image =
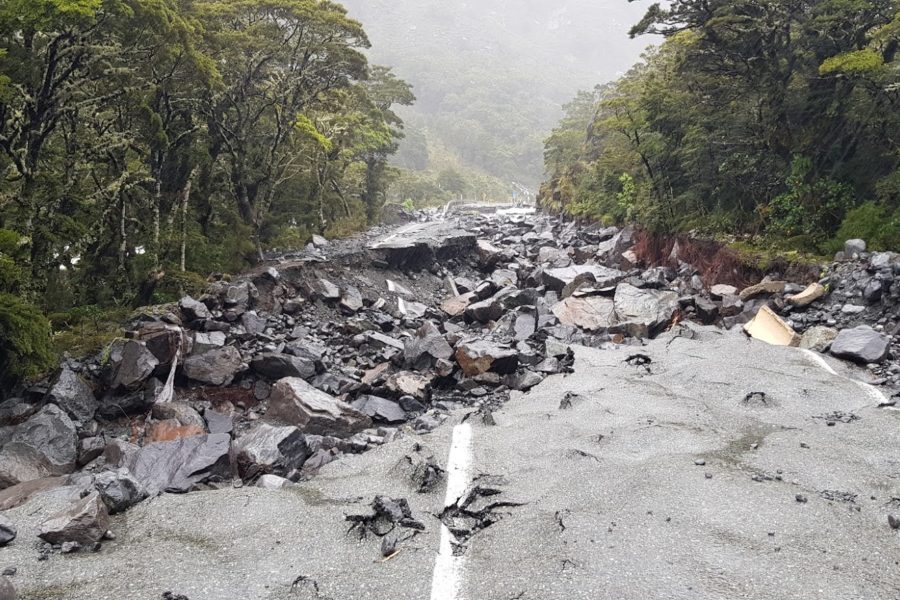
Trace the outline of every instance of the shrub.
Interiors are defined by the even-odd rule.
[[[209,285],[209,283],[206,278],[199,274],[189,271],[182,272],[177,270],[166,271],[166,272],[154,291],[153,300],[154,304],[162,304],[170,302],[174,302],[186,295],[196,297],[203,293]]]
[[[35,376],[54,366],[56,358],[52,349],[50,323],[37,308],[10,294],[0,293],[0,383],[6,388],[24,379]]]
[[[885,206],[872,202],[868,202],[848,212],[832,241],[824,246],[826,251],[835,252],[843,248],[845,241],[851,239],[862,239],[866,241],[869,249],[875,251],[891,250],[896,251],[900,250],[900,209],[892,211]]]
[[[791,175],[787,178],[788,190],[774,199],[769,206],[769,232],[800,241],[810,249],[814,249],[821,243],[831,238],[840,226],[846,214],[856,205],[855,195],[851,186],[827,178],[817,179],[812,174],[812,161],[805,157],[795,157],[792,164]]]

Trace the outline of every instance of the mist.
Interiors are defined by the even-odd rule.
[[[418,101],[402,111],[407,133],[394,164],[413,171],[437,173],[451,169],[462,173],[470,180],[482,179],[481,187],[495,190],[513,181],[535,188],[543,175],[542,142],[561,115],[561,108],[576,92],[609,81],[628,70],[652,39],[630,39],[627,32],[642,16],[646,5],[618,0],[565,0],[551,3],[535,0],[487,0],[479,2],[421,0],[345,0],[351,16],[361,21],[373,43],[369,54],[374,63],[387,65],[413,86]]]

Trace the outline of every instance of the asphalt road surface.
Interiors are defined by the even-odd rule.
[[[56,555],[39,562],[35,527],[50,511],[66,505],[65,490],[43,495],[8,514],[19,526],[19,540],[0,552],[0,568],[16,566],[21,599],[159,599],[167,590],[194,600],[269,599],[513,600],[643,599],[900,599],[900,532],[888,527],[887,514],[900,514],[900,412],[877,407],[879,392],[829,370],[829,364],[802,350],[769,346],[721,330],[686,328],[639,349],[597,350],[577,348],[576,375],[551,377],[529,393],[514,397],[488,426],[478,414],[460,426],[447,425],[426,436],[407,435],[396,443],[327,466],[316,480],[281,492],[250,488],[161,496],[112,519],[116,538],[96,554]],[[345,515],[364,513],[375,494],[406,498],[427,530],[400,544],[400,552],[385,561],[379,538],[348,535]],[[494,494],[479,501],[482,528],[464,539],[444,528],[437,515],[473,482]],[[406,456],[430,453],[450,471],[448,481],[427,494],[417,493]]]

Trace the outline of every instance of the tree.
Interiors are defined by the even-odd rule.
[[[198,10],[207,27],[205,43],[211,58],[220,67],[221,83],[207,90],[207,100],[202,108],[212,140],[213,154],[223,153],[231,192],[243,221],[253,228],[257,253],[262,254],[261,228],[279,190],[291,178],[304,155],[293,142],[296,116],[316,109],[330,91],[349,87],[366,75],[366,60],[359,50],[368,47],[368,41],[360,24],[347,17],[345,9],[333,2],[314,0],[233,1],[205,0],[198,3]]]

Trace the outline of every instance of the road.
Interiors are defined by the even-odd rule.
[[[248,488],[162,496],[113,519],[115,539],[98,552],[36,560],[35,527],[48,510],[67,504],[58,491],[8,513],[20,525],[20,541],[0,551],[0,566],[17,565],[16,581],[23,598],[158,600],[168,590],[195,600],[258,599],[526,600],[631,599],[900,599],[900,533],[887,526],[887,513],[900,513],[900,412],[877,407],[878,393],[847,378],[839,366],[795,349],[769,346],[733,332],[694,328],[664,335],[644,348],[611,350],[577,349],[575,375],[552,377],[495,413],[493,427],[474,416],[421,437],[412,435],[361,456],[347,457],[326,467],[319,477],[292,490],[270,491]],[[385,562],[378,538],[348,535],[344,515],[362,513],[377,494],[406,498],[427,530],[400,545],[400,553]],[[489,500],[504,504],[492,513],[495,522],[465,541],[465,552],[455,557],[438,515],[473,480],[500,493]],[[409,476],[409,460],[418,444],[450,468],[449,484],[420,495]]]

